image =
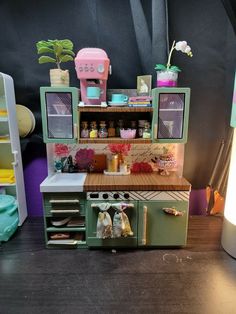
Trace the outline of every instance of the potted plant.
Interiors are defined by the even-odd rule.
[[[174,65],[171,65],[171,58],[174,50],[179,51],[185,53],[190,57],[194,56],[193,55],[191,49],[191,48],[187,43],[186,41],[182,41],[176,42],[174,41],[168,56],[167,64],[166,65],[160,64],[156,64],[155,69],[156,71],[157,69],[157,87],[173,87],[177,86],[178,72],[181,72],[180,68]]]
[[[50,78],[51,86],[69,86],[69,70],[62,70],[60,66],[63,62],[73,61],[75,55],[73,51],[73,45],[72,41],[68,39],[60,40],[54,39],[56,40],[49,40],[45,41],[43,40],[36,43],[37,51],[38,54],[50,54],[48,55],[43,55],[38,58],[39,64],[50,63],[55,63],[58,68],[50,69]],[[52,54],[52,56],[49,55]]]

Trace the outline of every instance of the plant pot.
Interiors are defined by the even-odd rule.
[[[157,71],[157,87],[176,87],[177,85],[178,76],[178,72],[175,72],[168,70],[164,71]]]
[[[65,86],[69,87],[69,72],[68,70],[54,69],[50,69],[50,82],[52,87]]]

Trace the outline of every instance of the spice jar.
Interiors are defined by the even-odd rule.
[[[136,121],[131,121],[131,129],[136,129],[137,124]]]
[[[107,138],[108,136],[108,132],[106,128],[106,124],[105,121],[100,121],[100,128],[98,134],[99,138]]]
[[[143,134],[143,138],[147,139],[151,138],[151,137],[150,123],[149,122],[145,122],[144,125]]]
[[[124,127],[124,121],[122,120],[118,120],[116,130],[116,136],[119,137],[120,137],[120,129],[123,129]]]
[[[91,130],[90,128],[89,137],[92,138],[97,138],[98,136],[97,124],[96,121],[92,121],[90,124]]]
[[[115,137],[116,133],[116,131],[114,125],[114,121],[109,121],[108,136],[109,137]]]
[[[118,155],[114,154],[109,154],[111,155],[107,155],[107,171],[110,172],[118,172]]]
[[[138,135],[141,139],[143,137],[143,133],[144,127],[145,122],[147,122],[147,120],[139,120],[138,123]]]
[[[81,124],[81,138],[87,138],[89,137],[88,122],[86,121],[82,121]]]

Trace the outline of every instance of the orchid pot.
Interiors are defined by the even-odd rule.
[[[175,40],[172,45],[171,49],[169,53],[168,58],[166,65],[162,64],[156,64],[155,68],[157,71],[157,87],[176,87],[177,85],[178,76],[178,72],[182,72],[180,68],[174,65],[171,65],[171,60],[172,54],[174,50],[183,52],[184,53],[191,57],[193,56],[191,49],[191,48],[187,43],[186,41],[180,41],[176,43]]]
[[[156,86],[159,87],[176,87],[177,85],[178,76],[178,72],[176,72],[169,70],[159,70],[161,71],[157,71],[157,77]]]

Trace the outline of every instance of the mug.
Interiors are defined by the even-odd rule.
[[[101,90],[99,87],[95,87],[91,86],[89,87],[87,87],[87,98],[92,99],[98,99],[100,98]]]
[[[117,103],[122,103],[128,101],[128,96],[123,94],[112,94],[112,102]]]

